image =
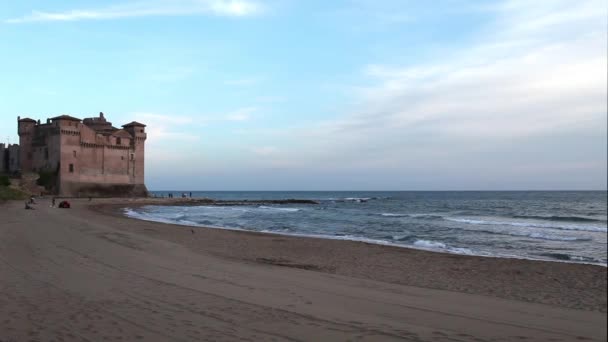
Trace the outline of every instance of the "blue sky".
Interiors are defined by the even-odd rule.
[[[22,1],[0,5],[0,140],[16,142],[16,117],[20,115],[42,120],[63,113],[85,118],[101,111],[117,126],[135,119],[148,125],[146,182],[150,189],[216,190],[403,190],[606,189],[607,163],[607,6],[605,1],[470,1],[344,0],[340,1],[254,0],[93,0]]]

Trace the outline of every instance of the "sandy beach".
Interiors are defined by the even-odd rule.
[[[410,341],[543,341],[606,340],[606,268],[601,266],[455,255],[364,243],[179,226],[124,218],[119,208],[144,204],[140,201],[110,200],[72,200],[73,209],[50,208],[50,199],[42,199],[34,210],[24,210],[22,202],[0,203],[0,341],[262,341],[359,341],[405,340]]]

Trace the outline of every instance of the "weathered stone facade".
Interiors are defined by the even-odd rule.
[[[0,143],[0,173],[11,174],[18,172],[20,168],[19,153],[20,152],[19,145],[15,144],[11,144],[5,145],[4,143]]]
[[[18,118],[18,131],[20,139],[20,164],[22,173],[33,172],[44,174],[51,179],[54,187],[52,191],[62,196],[146,196],[147,192],[144,181],[145,142],[146,138],[145,125],[135,122],[124,125],[122,129],[114,128],[101,112],[99,117],[80,119],[66,115],[59,116],[48,119],[43,124],[28,118]]]

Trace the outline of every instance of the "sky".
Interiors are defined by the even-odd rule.
[[[81,118],[95,116],[101,111],[116,127],[134,120],[147,124],[146,183],[150,190],[606,190],[607,186],[607,92],[608,6],[604,0],[512,0],[498,1],[318,0],[20,0],[0,4],[0,142],[18,142],[16,116],[41,120],[65,113]]]

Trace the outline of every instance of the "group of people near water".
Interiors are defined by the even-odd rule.
[[[35,209],[34,204],[37,204],[34,196],[31,196],[25,203],[25,209],[28,210],[33,210]],[[59,204],[59,208],[69,208],[70,206],[69,202],[65,201],[61,201]],[[51,207],[55,208],[56,206],[56,198],[52,197],[51,203]],[[89,201],[93,200],[90,196]]]
[[[183,193],[181,194],[181,198],[192,198],[192,192],[188,192],[190,193]],[[168,193],[167,196],[167,198],[174,198],[174,197],[173,193]],[[161,198],[165,198],[163,197],[166,195],[162,194],[160,196]],[[154,193],[154,197],[157,197],[156,193],[155,195]]]

